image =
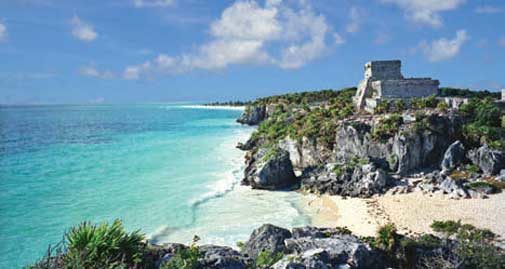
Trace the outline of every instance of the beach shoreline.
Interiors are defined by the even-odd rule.
[[[316,212],[312,219],[312,224],[317,227],[348,227],[355,235],[366,236],[374,236],[379,227],[388,223],[395,223],[399,233],[413,236],[433,232],[430,227],[431,223],[435,220],[459,220],[463,223],[471,224],[479,228],[489,229],[501,237],[505,239],[505,225],[495,220],[505,219],[505,193],[491,195],[486,199],[468,199],[454,200],[443,194],[425,194],[421,192],[415,192],[399,195],[384,195],[367,199],[359,198],[344,198],[337,196],[321,195],[323,196],[308,195],[306,204],[310,211]]]

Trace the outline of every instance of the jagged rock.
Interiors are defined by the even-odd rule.
[[[333,165],[329,164],[323,169],[317,169],[302,175],[302,187],[303,189],[318,193],[327,193],[333,195],[342,195],[354,197],[369,197],[374,194],[384,192],[388,183],[388,175],[381,169],[372,164],[359,165],[350,170],[345,168],[338,176],[332,170]]]
[[[490,175],[494,175],[499,173],[501,169],[505,169],[505,154],[498,150],[494,150],[490,148],[486,144],[476,149],[470,150],[468,153],[468,158],[476,165],[478,165],[483,172]]]
[[[440,183],[438,187],[445,193],[450,195],[450,198],[458,199],[459,198],[468,198],[469,196],[467,192],[463,186],[462,183],[449,177],[448,177]]]
[[[272,266],[272,269],[328,269],[333,268],[331,265],[331,261],[328,252],[322,249],[313,249],[305,252],[300,255],[290,255],[286,256]]]
[[[328,238],[316,238],[306,237],[287,239],[285,240],[286,246],[289,252],[301,257],[309,251],[317,250],[318,254],[325,252],[324,259],[320,260],[324,264],[330,264],[332,268],[340,268],[338,267],[348,265],[354,268],[384,268],[384,264],[382,261],[382,256],[378,253],[370,249],[370,247],[360,241],[357,237],[350,235],[338,234]],[[305,267],[309,269],[313,267]]]
[[[347,161],[357,156],[363,158],[367,158],[378,164],[399,174],[405,175],[417,170],[436,167],[440,164],[446,148],[454,141],[457,136],[457,130],[461,124],[461,118],[455,114],[449,113],[445,115],[429,115],[426,119],[429,124],[429,128],[419,129],[415,123],[407,124],[402,125],[399,131],[390,138],[385,141],[379,141],[372,139],[372,131],[375,125],[380,123],[375,122],[352,121],[342,124],[336,131],[336,137],[334,149],[335,155],[337,161]]]
[[[257,189],[267,189],[272,190],[295,186],[300,182],[294,173],[292,164],[289,158],[289,154],[287,151],[280,149],[270,149],[269,151],[265,150],[260,151],[253,157],[245,171],[245,176],[243,183]]]
[[[326,238],[331,237],[335,235],[340,235],[344,233],[340,230],[335,228],[326,228],[307,226],[305,227],[301,227],[293,228],[292,231],[292,238],[301,238],[305,237],[318,238]]]
[[[489,197],[483,192],[473,190],[469,190],[467,191],[469,195],[472,199],[485,199]]]
[[[232,249],[232,248],[220,246],[210,245],[205,245],[198,247],[203,257],[200,259],[200,263],[203,268],[210,269],[247,269],[246,265],[248,264],[248,259],[242,256],[239,252]]]
[[[267,110],[265,105],[253,105],[251,106],[247,106],[245,110],[242,114],[237,120],[237,122],[244,124],[251,125],[256,125],[266,119],[267,115]]]
[[[237,148],[244,151],[251,150],[255,147],[256,143],[255,140],[251,139],[249,139],[244,143],[239,142],[236,147]]]
[[[329,159],[331,159],[332,151],[328,148],[324,146],[317,144],[315,140],[303,137],[299,140],[295,140],[288,137],[279,142],[279,147],[289,152],[291,162],[294,168],[302,171],[307,168],[319,165],[317,164],[328,162]]]
[[[441,167],[442,171],[451,171],[459,165],[465,160],[465,150],[463,144],[458,140],[450,145],[445,152],[444,156],[441,163]]]
[[[285,229],[269,224],[265,224],[260,227],[254,230],[249,239],[245,244],[243,251],[246,254],[250,257],[255,258],[260,252],[264,250],[273,253],[281,252],[284,253],[286,249],[284,243],[285,239],[291,238],[291,233],[289,230]]]

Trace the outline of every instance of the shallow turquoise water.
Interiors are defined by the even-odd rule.
[[[268,222],[291,226],[306,224],[310,221],[302,209],[300,197],[295,193],[253,191],[238,184],[242,175],[243,153],[235,148],[236,142],[245,140],[253,129],[234,123],[241,111],[230,110],[186,108],[181,106],[152,104],[154,105],[0,107],[0,268],[19,268],[43,255],[48,245],[60,242],[64,230],[84,220],[105,221],[121,218],[129,229],[141,229],[155,242],[171,241],[187,242],[197,233],[205,243],[216,243],[232,245],[239,240],[245,240],[253,228],[264,222]]]

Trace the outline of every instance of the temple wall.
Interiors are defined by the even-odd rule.
[[[433,95],[438,95],[439,80],[423,79],[405,79],[403,80],[390,80],[376,81],[372,82],[372,89],[378,93],[376,94],[382,98],[402,98],[423,97],[427,97]]]
[[[373,80],[394,79],[403,79],[403,75],[401,73],[401,61],[396,60],[392,61],[374,61],[370,62],[365,65],[365,79],[372,78]]]

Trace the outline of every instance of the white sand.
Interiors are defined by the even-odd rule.
[[[406,234],[431,233],[430,224],[435,220],[460,220],[464,223],[468,223],[480,228],[488,228],[505,239],[505,193],[490,195],[488,199],[469,199],[455,200],[449,199],[447,195],[437,194],[424,194],[420,192],[408,193],[410,194],[389,195],[368,199],[350,198],[346,199],[336,196],[324,196],[318,197],[311,195],[307,196],[309,209],[318,213],[313,216],[313,225],[323,227],[346,226],[357,235],[374,236],[377,228],[386,223],[394,222],[400,232]]]

